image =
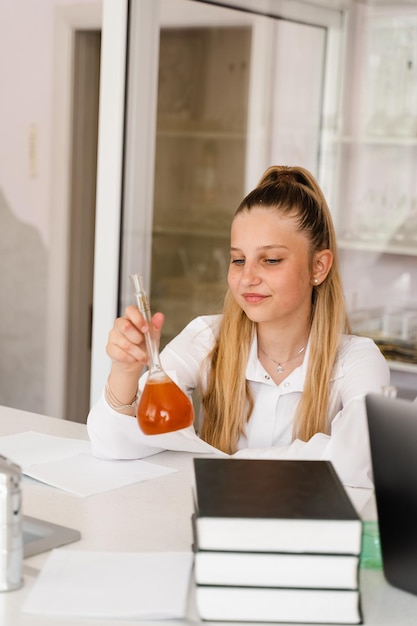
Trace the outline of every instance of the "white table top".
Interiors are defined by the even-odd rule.
[[[23,477],[23,514],[77,529],[81,532],[81,540],[61,549],[77,549],[111,551],[182,551],[190,549],[192,541],[191,517],[192,511],[193,455],[188,453],[165,452],[146,459],[147,461],[176,468],[180,471],[167,476],[84,498],[82,498]],[[385,582],[381,571],[361,570],[362,606],[365,624],[371,626],[414,626],[417,622],[417,596],[396,589]],[[21,612],[21,606],[49,554],[45,553],[24,560],[24,586],[19,590],[0,593],[0,624],[7,626],[117,626],[133,622],[121,620],[80,619],[29,615]],[[0,406],[0,436],[31,430],[53,435],[84,439],[88,439],[85,425]],[[185,621],[174,621],[177,626],[199,623],[195,615],[191,593],[189,619]],[[166,626],[167,622],[140,622],[152,626],[159,624]],[[362,515],[367,519],[369,510],[369,505]]]

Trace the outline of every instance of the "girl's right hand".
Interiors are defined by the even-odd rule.
[[[145,365],[149,364],[144,333],[148,331],[148,324],[136,306],[131,305],[126,308],[124,316],[116,319],[113,327],[109,334],[106,349],[108,355],[112,361],[112,371],[116,369],[121,373],[135,374],[139,377]],[[164,315],[161,313],[155,313],[152,318],[152,331],[155,341],[159,343],[161,331],[164,321]]]

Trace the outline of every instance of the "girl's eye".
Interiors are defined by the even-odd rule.
[[[273,259],[267,258],[263,260],[264,263],[270,265],[276,265],[282,262],[282,259]],[[237,265],[241,266],[245,264],[245,259],[231,259],[231,264]]]
[[[278,264],[283,260],[281,259],[265,259],[265,262],[268,264],[275,265],[273,264]]]

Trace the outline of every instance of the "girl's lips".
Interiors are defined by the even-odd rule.
[[[247,303],[252,304],[256,304],[264,301],[269,296],[261,295],[263,294],[251,293],[245,293],[241,295]]]

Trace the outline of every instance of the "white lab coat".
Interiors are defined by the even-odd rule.
[[[255,401],[253,411],[245,433],[238,442],[238,451],[232,456],[242,458],[297,459],[326,459],[332,462],[343,483],[348,486],[369,488],[373,486],[369,443],[364,396],[370,392],[380,393],[382,387],[389,384],[389,366],[372,339],[351,335],[343,337],[330,385],[329,422],[331,426],[330,435],[319,433],[306,442],[299,440],[292,441],[292,426],[295,410],[304,387],[309,355],[308,345],[303,363],[278,385],[271,380],[257,357],[257,341],[255,336],[251,348],[246,370],[246,377],[250,384]],[[179,450],[200,453],[224,454],[200,440],[192,426],[179,432],[147,436],[140,431],[136,419],[120,414],[109,407],[103,393],[88,415],[87,426],[94,456],[109,459],[143,458],[164,450]],[[196,387],[201,363],[213,345],[220,319],[219,315],[196,317],[161,353],[161,362],[168,374],[190,395]],[[139,383],[142,389],[146,380],[145,375]]]

